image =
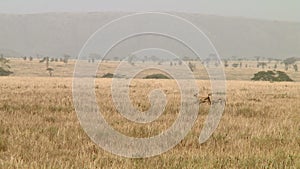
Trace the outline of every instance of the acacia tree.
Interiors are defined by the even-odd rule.
[[[255,56],[256,61],[259,62],[260,58],[260,56]]]
[[[132,55],[129,55],[128,59],[128,63],[133,66],[135,65],[134,62],[135,55],[131,54]]]
[[[291,65],[295,66],[292,64],[296,64],[294,63],[299,60],[299,58],[291,57],[292,58],[288,58],[282,61],[283,64],[284,62],[286,72],[288,70],[290,65]],[[295,70],[295,67],[294,68]]]
[[[179,64],[181,67],[182,63],[182,60],[179,60],[178,62],[178,66]],[[175,64],[175,66],[176,66],[176,65]]]
[[[46,57],[46,68],[50,67],[49,66],[49,57]]]
[[[257,64],[257,68],[262,67],[264,70],[265,66],[267,66],[267,63],[263,62],[258,62]]]
[[[288,71],[289,67],[289,64],[285,63],[284,62],[285,66],[285,71]]]
[[[64,57],[63,61],[66,65],[67,64],[69,59],[71,56],[67,54],[65,54]]]
[[[48,71],[50,77],[54,76],[53,75],[53,73],[54,69],[49,67],[50,68],[45,69]]]

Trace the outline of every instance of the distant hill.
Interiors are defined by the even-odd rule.
[[[45,56],[53,56],[60,57],[65,54],[69,54],[73,57],[77,56],[80,50],[88,38],[100,27],[114,19],[118,18],[129,13],[97,12],[93,13],[58,13],[30,14],[24,15],[0,14],[0,51],[13,51],[14,55],[27,55],[36,56],[37,54]],[[195,14],[179,13],[174,14],[185,18],[196,25],[205,32],[214,44],[221,55],[225,57],[235,56],[240,57],[252,57],[257,56],[277,58],[300,57],[300,23],[260,20],[241,18]]]

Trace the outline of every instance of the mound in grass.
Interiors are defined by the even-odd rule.
[[[13,73],[14,72],[12,72],[8,70],[6,70],[1,67],[0,68],[0,76],[8,76]]]
[[[145,79],[171,79],[169,77],[163,74],[151,74],[153,75],[149,75],[145,77],[143,78]]]
[[[261,71],[259,72],[253,75],[255,76],[250,80],[257,81],[272,81],[270,82],[275,81],[279,82],[281,81],[285,81],[290,82],[288,81],[293,81],[285,72],[279,71]]]
[[[102,76],[100,77],[103,78],[124,78],[124,76],[122,75],[115,74],[109,73],[107,73]]]
[[[107,73],[103,75],[102,78],[113,78],[114,76],[115,75],[111,73]]]

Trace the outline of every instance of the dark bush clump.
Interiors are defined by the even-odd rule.
[[[0,68],[0,76],[8,76],[13,73],[13,72],[6,70],[1,67]]]
[[[257,73],[256,73],[252,79],[250,80],[257,81],[279,81],[277,82],[282,81],[293,81],[285,72],[279,71],[261,71]]]
[[[103,75],[102,78],[113,78],[114,76],[115,75],[111,73],[107,73]]]
[[[144,78],[145,79],[171,79],[169,77],[163,74],[151,74],[153,75],[149,75]]]

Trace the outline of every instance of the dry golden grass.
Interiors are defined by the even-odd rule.
[[[72,102],[72,78],[42,77],[0,77],[0,84],[0,168],[300,168],[300,92],[299,94],[300,84],[296,82],[290,83],[280,83],[233,81],[227,81],[227,99],[226,110],[218,127],[211,138],[205,143],[199,146],[198,138],[210,105],[202,105],[199,111],[199,116],[192,130],[183,141],[173,149],[159,156],[143,159],[129,159],[116,156],[106,152],[94,144],[84,132],[79,123]],[[161,87],[165,92],[169,101],[164,115],[156,121],[146,125],[133,124],[118,115],[112,105],[110,94],[111,79],[96,79],[96,90],[98,98],[98,102],[107,121],[119,131],[127,135],[142,137],[155,135],[170,126],[176,117],[178,110],[180,94],[175,82],[171,80],[133,80],[130,94],[134,105],[141,110],[147,109],[150,105],[146,97],[148,91]],[[209,81],[198,81],[199,88],[204,96],[209,91]]]

